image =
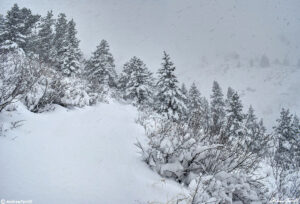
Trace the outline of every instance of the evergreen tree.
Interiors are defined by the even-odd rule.
[[[54,24],[53,14],[52,11],[48,11],[46,17],[42,18],[39,27],[40,29],[38,33],[38,44],[37,53],[38,53],[41,60],[46,63],[50,63],[53,61],[52,59],[54,56],[53,42],[54,36],[53,28]]]
[[[88,62],[86,68],[87,75],[88,79],[92,82],[94,88],[97,88],[101,87],[107,91],[108,88],[112,88],[116,87],[117,75],[115,69],[114,59],[111,53],[110,52],[108,43],[106,40],[102,40],[95,50],[92,54],[92,56]]]
[[[250,106],[246,115],[245,124],[245,128],[249,131],[250,131],[249,135],[253,135],[252,133],[256,132],[256,128],[258,127],[257,118],[255,114],[254,115],[254,110],[252,106]],[[253,138],[249,138],[249,141],[253,140]]]
[[[273,164],[273,168],[276,181],[278,195],[282,198],[286,196],[300,196],[299,185],[299,173],[298,175],[300,164],[299,158],[300,156],[300,151],[299,134],[300,130],[299,121],[297,117],[290,114],[289,110],[282,108],[279,119],[277,119],[277,124],[274,128],[275,138],[275,150]]]
[[[184,82],[183,84],[182,82],[181,87],[180,89],[183,96],[184,96],[183,101],[186,107],[188,106],[188,91]],[[188,109],[186,109],[186,110],[183,114],[182,118],[183,120],[187,120],[188,118]]]
[[[186,110],[186,107],[183,100],[184,100],[184,95],[183,95],[178,87],[178,82],[177,78],[174,73],[175,69],[175,67],[170,59],[169,55],[165,52],[162,54],[164,55],[162,59],[163,59],[162,66],[159,70],[158,73],[159,77],[158,79],[157,86],[158,92],[156,96],[157,108],[157,112],[161,113],[167,117],[168,119],[177,120],[181,119],[181,118]]]
[[[277,126],[274,127],[275,132],[277,140],[277,146],[274,158],[277,165],[278,166],[279,166],[284,170],[290,170],[299,167],[299,163],[295,161],[296,157],[294,156],[298,154],[299,146],[299,119],[297,123],[297,117],[295,117],[293,122],[293,115],[291,114],[290,113],[288,109],[282,109],[279,120],[278,118],[277,121]]]
[[[75,23],[73,19],[67,23],[67,29],[68,27],[66,39],[67,41],[67,48],[65,54],[64,52],[65,57],[63,69],[62,72],[63,70],[64,75],[69,76],[73,75],[78,72],[80,65],[80,59],[81,55],[79,47],[79,41],[76,36],[77,32],[76,28],[75,27]]]
[[[232,97],[235,92],[235,90],[233,88],[229,87],[228,86],[227,93],[225,103],[226,107],[229,107],[230,103]]]
[[[37,57],[39,45],[38,27],[39,26],[34,27],[36,28],[33,28],[31,33],[28,37],[27,35],[26,51],[26,55],[32,59],[35,59]]]
[[[0,40],[1,40],[0,45],[0,52],[2,53],[19,48],[23,49],[26,53],[26,46],[28,42],[28,37],[32,31],[32,29],[37,21],[39,20],[40,16],[38,15],[32,15],[31,10],[26,8],[24,8],[20,9],[17,4],[14,4],[12,8],[7,13],[5,21],[5,27],[4,32],[1,33]],[[3,24],[3,19],[2,22]]]
[[[225,102],[224,102],[222,90],[218,83],[219,82],[214,81],[213,83],[211,99],[211,106],[210,104],[211,112],[211,128],[210,133],[212,137],[219,135],[224,124],[225,114]]]
[[[202,116],[203,124],[202,122],[203,130],[205,135],[209,135],[211,124],[211,111],[208,100],[204,97],[202,99]],[[214,138],[210,138],[211,141]]]
[[[75,23],[73,19],[68,22],[65,14],[61,13],[58,17],[57,21],[55,25],[54,45],[55,49],[55,64],[58,70],[64,74],[66,76],[70,76],[76,74],[78,71],[80,66],[80,62],[81,54],[79,47],[79,41],[76,36],[77,32],[77,31],[75,27]]]
[[[185,100],[185,104],[187,104],[188,99],[187,101],[188,97],[188,91],[186,87],[185,83],[182,83],[181,88],[180,89],[183,95],[184,95],[186,99]]]
[[[65,60],[66,62],[66,56],[65,54],[68,48],[67,36],[68,30],[68,25],[67,21],[66,16],[64,13],[60,13],[56,22],[55,27],[54,43],[55,53],[55,63],[57,70],[61,71],[64,70]]]
[[[252,152],[258,154],[260,154],[260,156],[264,156],[262,154],[266,152],[266,146],[268,141],[266,135],[265,136],[266,130],[266,129],[263,124],[263,120],[258,121],[253,109],[252,106],[250,106],[246,115],[245,122],[245,131],[244,135],[248,149]]]
[[[188,119],[189,126],[193,131],[194,135],[196,135],[203,127],[203,115],[204,117],[203,108],[203,103],[202,99],[200,95],[200,92],[196,86],[195,83],[193,83],[190,88],[188,94],[188,104],[187,102],[189,121]]]
[[[238,94],[239,93],[235,92],[234,93],[228,100],[229,107],[226,110],[226,124],[225,131],[223,135],[223,138],[221,139],[223,143],[228,141],[228,139],[231,143],[238,144],[236,143],[242,144],[245,138],[243,138],[243,123],[245,116],[242,111],[243,107]]]
[[[297,165],[297,167],[300,167],[300,123],[299,119],[297,115],[295,115],[293,119],[292,126],[293,133],[294,137],[294,142],[293,140],[294,146],[294,158],[295,156],[294,160]]]
[[[195,84],[196,83],[192,83],[192,84],[189,90],[188,95],[188,106],[189,112],[193,112],[199,110],[201,106],[201,101],[200,92]]]
[[[144,103],[149,101],[150,100],[153,93],[153,89],[152,80],[153,82],[152,74],[143,62],[143,61],[136,57],[134,57],[128,61],[123,67],[123,71],[120,78],[120,82],[124,95],[124,99],[128,100],[133,100],[135,103],[140,104],[144,104]]]

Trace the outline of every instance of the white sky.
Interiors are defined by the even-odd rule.
[[[47,10],[53,10],[55,15],[63,11],[69,19],[74,17],[78,30],[78,36],[81,41],[81,48],[85,55],[89,56],[101,39],[106,39],[110,43],[112,52],[119,67],[131,57],[135,55],[141,58],[153,71],[160,67],[162,51],[166,50],[171,56],[177,67],[181,72],[187,69],[197,69],[200,65],[203,56],[210,60],[235,52],[243,58],[259,56],[266,54],[271,58],[277,57],[281,59],[287,56],[293,64],[300,58],[299,52],[300,40],[300,0],[294,0],[84,0],[0,0],[0,12],[5,14],[15,2],[20,6],[29,8],[35,13],[45,15]]]

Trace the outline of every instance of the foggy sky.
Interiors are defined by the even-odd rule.
[[[298,60],[300,51],[300,0],[191,0],[88,0],[84,1],[66,0],[0,0],[0,11],[3,15],[14,3],[18,3],[20,7],[30,8],[35,13],[45,15],[48,10],[53,10],[55,15],[61,12],[65,12],[69,20],[73,18],[77,25],[81,49],[87,57],[102,39],[108,40],[118,68],[131,57],[136,56],[141,57],[151,70],[156,70],[160,67],[162,51],[166,50],[170,54],[178,69],[182,72],[187,69],[198,69],[203,58],[212,61],[232,53],[238,53],[242,58],[256,57],[266,53],[271,59],[276,58],[282,59],[286,57],[294,64]]]

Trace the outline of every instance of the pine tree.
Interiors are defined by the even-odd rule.
[[[295,151],[299,145],[296,138],[295,128],[293,126],[293,115],[291,114],[290,113],[288,109],[282,109],[279,120],[278,118],[277,121],[277,126],[274,127],[275,132],[278,143],[274,158],[277,165],[281,167],[284,170],[289,170],[295,168],[297,164],[294,160]]]
[[[273,162],[273,166],[274,174],[276,179],[277,191],[279,197],[290,196],[296,196],[300,195],[299,186],[299,178],[298,174],[300,165],[299,161],[300,153],[299,133],[300,131],[299,121],[297,117],[290,114],[289,110],[282,108],[279,119],[277,119],[277,124],[274,128],[275,138],[275,150]]]
[[[245,138],[243,136],[243,122],[245,118],[245,116],[242,111],[243,107],[238,94],[237,92],[233,92],[235,93],[228,99],[229,101],[229,105],[227,109],[226,110],[226,125],[223,136],[222,141],[223,143],[228,141],[228,139],[231,143],[235,144],[239,143],[239,145],[243,145],[241,144],[243,143]]]
[[[138,57],[133,57],[124,65],[122,74],[121,75],[120,80],[120,84],[122,88],[124,99],[129,100],[131,100],[138,104],[143,104],[149,101],[150,100],[153,93],[153,86],[152,82],[153,82],[152,74],[148,69],[141,59],[137,58]]]
[[[80,62],[81,54],[79,47],[79,41],[76,36],[77,32],[76,28],[75,27],[75,23],[73,19],[68,22],[64,13],[60,13],[58,17],[57,21],[55,25],[54,48],[55,46],[55,64],[57,68],[57,70],[61,72],[66,76],[70,76],[76,74],[78,71],[80,66]]]
[[[293,147],[294,155],[294,160],[297,165],[296,166],[296,167],[300,167],[300,123],[299,119],[297,115],[295,115],[293,119],[292,126],[293,133],[294,137],[294,149]]]
[[[75,23],[73,19],[67,23],[67,34],[66,38],[67,42],[67,48],[65,54],[64,52],[65,57],[64,64],[62,72],[65,74],[63,75],[69,76],[73,75],[78,72],[78,71],[80,67],[80,61],[81,53],[79,47],[79,41],[76,36],[77,32],[76,28],[75,27]]]
[[[183,100],[184,100],[184,95],[183,95],[178,87],[178,82],[177,78],[174,73],[175,69],[175,67],[170,59],[169,55],[165,52],[162,54],[164,55],[162,59],[163,59],[162,66],[159,70],[158,73],[159,76],[157,84],[157,88],[158,92],[156,96],[157,110],[158,112],[163,114],[164,115],[169,119],[174,120],[179,120],[182,116],[185,111],[186,111],[186,107]]]
[[[36,59],[39,54],[38,50],[39,42],[38,30],[38,26],[36,26],[36,27],[32,29],[32,31],[28,37],[27,35],[26,51],[26,55],[32,59]],[[38,22],[37,25],[39,24]]]
[[[67,37],[68,30],[68,26],[66,16],[64,13],[60,13],[56,22],[55,27],[54,43],[55,51],[55,65],[57,69],[57,70],[61,71],[64,70],[65,60],[66,55],[65,54],[67,50],[68,46]]]
[[[190,88],[188,94],[188,107],[189,113],[196,112],[200,110],[201,108],[201,101],[200,92],[195,84],[196,83],[193,83]]]
[[[54,60],[51,59],[54,57],[54,51],[53,46],[54,40],[53,42],[54,37],[53,26],[54,26],[54,22],[53,15],[52,11],[48,11],[46,17],[42,18],[39,27],[40,29],[38,33],[38,44],[37,53],[38,53],[41,60],[46,63],[50,63]]]
[[[211,111],[208,100],[204,97],[202,99],[202,116],[203,124],[202,122],[203,130],[203,131],[205,135],[209,135],[211,124]],[[211,141],[214,138],[210,138]]]
[[[14,4],[12,8],[7,13],[4,23],[5,23],[4,27],[4,31],[1,34],[1,44],[0,51],[1,49],[1,54],[6,52],[11,51],[17,48],[20,48],[20,44],[25,42],[25,38],[26,37],[21,34],[21,26],[23,22],[21,18],[21,13],[19,8],[17,4]]]
[[[229,87],[228,86],[227,93],[225,103],[226,107],[228,107],[232,97],[235,92],[235,90],[233,88]]]
[[[188,91],[184,82],[183,84],[182,82],[181,86],[180,91],[181,89],[182,94],[186,97],[185,102],[187,104],[188,95]]]
[[[250,106],[246,115],[245,123],[245,127],[249,133],[248,135],[251,137],[253,134],[251,133],[255,133],[258,126],[257,119],[256,115],[254,114],[254,110],[252,106]],[[252,142],[254,138],[249,138],[249,142]]]
[[[92,56],[88,62],[86,67],[86,71],[88,79],[93,83],[93,88],[101,87],[107,91],[108,88],[116,88],[117,76],[115,69],[114,59],[111,53],[110,52],[108,43],[106,40],[102,40],[95,50],[92,54]]]
[[[262,120],[258,121],[253,109],[252,106],[250,106],[246,115],[245,120],[245,131],[244,135],[248,149],[252,152],[260,155],[261,157],[266,151],[268,139],[267,141],[266,131],[266,128],[265,128]]]
[[[193,83],[190,88],[188,94],[188,101],[187,105],[188,109],[188,115],[189,117],[188,122],[189,126],[192,130],[195,136],[203,127],[204,125],[204,120],[203,116],[204,116],[203,104],[203,100],[201,97],[200,92],[196,86],[195,83]]]
[[[210,133],[212,137],[219,135],[224,124],[225,114],[225,102],[224,102],[222,90],[218,83],[219,82],[214,81],[213,83],[210,107],[211,107],[211,120],[212,118],[211,124],[211,128]]]
[[[183,101],[186,107],[188,107],[188,91],[184,82],[183,84],[182,82],[181,87],[180,89],[183,96],[184,96]],[[186,109],[186,111],[181,115],[183,115],[182,118],[183,120],[187,120],[188,118],[188,109]]]
[[[37,21],[39,20],[40,16],[38,15],[32,15],[31,10],[24,8],[20,9],[17,4],[14,4],[12,8],[7,13],[5,20],[5,27],[4,32],[1,33],[0,52],[3,53],[19,48],[23,49],[26,53],[26,48],[28,41],[28,37],[32,31],[32,29]]]

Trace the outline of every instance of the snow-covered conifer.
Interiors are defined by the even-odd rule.
[[[211,111],[211,120],[212,118],[211,125],[211,135],[214,136],[219,135],[222,127],[223,127],[224,123],[225,115],[225,104],[223,96],[222,90],[218,82],[214,81],[213,83],[211,99],[210,105]]]
[[[227,108],[230,104],[231,99],[235,91],[233,88],[229,87],[228,87],[226,96],[225,103],[225,104]]]
[[[211,120],[211,111],[208,100],[204,97],[202,97],[202,127],[205,135],[209,135],[208,134],[210,130]],[[212,139],[211,137],[210,139]]]
[[[123,92],[123,97],[127,100],[131,100],[138,104],[144,104],[144,103],[149,101],[151,98],[153,94],[153,81],[152,74],[148,69],[141,59],[137,58],[138,57],[133,57],[126,63],[125,64],[123,68],[123,71],[120,78],[120,85]]]
[[[181,87],[180,89],[182,93],[185,97],[185,100],[184,100],[187,105],[188,97],[188,91],[184,82],[183,84],[182,82]]]
[[[180,89],[183,95],[184,96],[183,101],[187,108],[185,112],[183,114],[182,120],[183,118],[183,120],[187,120],[188,118],[188,91],[184,82],[183,84],[182,82],[181,87]]]
[[[251,152],[261,155],[259,156],[264,156],[264,155],[267,151],[269,140],[268,136],[266,134],[266,129],[264,126],[262,119],[259,122],[254,112],[254,110],[252,106],[250,106],[246,115],[244,128],[245,130],[244,135],[246,142],[247,147]]]
[[[193,130],[194,134],[198,134],[196,133],[201,130],[203,126],[203,119],[202,117],[204,116],[203,111],[203,104],[202,99],[200,95],[200,92],[196,86],[195,83],[193,83],[190,88],[188,94],[188,101],[187,105],[188,109],[188,119],[189,127]]]
[[[300,167],[300,123],[299,119],[297,115],[294,115],[293,121],[292,124],[293,133],[295,141],[294,142],[295,145],[294,146],[295,158],[294,159],[296,163],[297,165],[298,163],[297,167]]]
[[[93,88],[96,89],[105,89],[102,91],[108,91],[107,89],[116,87],[117,77],[117,75],[115,69],[114,59],[112,54],[110,53],[109,46],[108,42],[106,40],[102,40],[95,50],[92,54],[92,56],[87,63],[86,70],[86,74],[89,81],[93,84]]]
[[[40,16],[32,14],[30,9],[24,8],[20,9],[18,5],[14,4],[12,8],[7,13],[5,20],[5,27],[4,31],[0,35],[1,42],[0,43],[0,51],[1,53],[5,53],[9,51],[11,51],[17,48],[20,48],[26,51],[26,47],[28,42],[28,37],[32,31],[32,29],[35,24],[38,20]]]
[[[54,36],[53,28],[54,24],[53,14],[52,11],[48,11],[47,15],[41,19],[41,22],[39,26],[38,37],[37,54],[38,54],[41,61],[45,63],[49,63],[53,62],[54,52],[53,42]]]
[[[274,159],[275,159],[276,164],[280,166],[283,170],[289,170],[294,168],[298,165],[295,161],[295,152],[300,146],[298,142],[299,142],[299,133],[298,134],[297,131],[297,125],[293,125],[298,123],[297,122],[297,117],[294,121],[293,123],[293,115],[289,113],[291,112],[287,109],[282,108],[279,119],[277,119],[277,126],[274,127],[275,132],[277,140],[278,140],[278,145],[276,150]]]
[[[55,26],[54,46],[55,48],[55,65],[58,71],[60,71],[64,69],[65,59],[65,53],[67,50],[68,43],[67,40],[68,26],[66,16],[64,13],[60,13],[58,16]]]
[[[64,75],[69,76],[73,75],[77,73],[80,67],[80,61],[81,53],[79,47],[79,41],[76,36],[77,32],[76,28],[75,27],[75,23],[73,19],[67,23],[67,34],[66,38],[67,42],[66,52],[64,52],[65,57],[64,61],[64,65],[62,71]]]
[[[158,92],[156,96],[157,110],[160,114],[161,113],[170,119],[177,120],[181,118],[185,111],[186,107],[183,100],[184,100],[184,96],[178,86],[178,82],[177,78],[174,73],[175,69],[174,63],[170,60],[170,56],[165,52],[162,54],[164,55],[162,59],[163,59],[162,66],[159,70],[158,73],[159,76],[157,84],[157,90]]]
[[[277,124],[274,128],[275,134],[275,151],[272,165],[274,174],[276,180],[276,184],[277,196],[280,198],[299,196],[300,194],[299,185],[300,187],[299,172],[299,159],[300,151],[299,135],[300,129],[299,122],[298,118],[294,116],[290,113],[288,109],[282,108],[279,119],[277,119]]]
[[[232,143],[235,144],[239,143],[241,146],[245,138],[243,136],[243,122],[245,118],[245,116],[243,113],[243,107],[238,94],[237,92],[234,92],[232,96],[228,100],[228,106],[226,110],[226,124],[224,132],[221,139],[222,143],[226,143],[228,140]]]
[[[188,108],[190,113],[194,112],[199,111],[199,110],[201,107],[201,99],[200,92],[195,84],[196,83],[193,83],[190,88],[188,94]]]

